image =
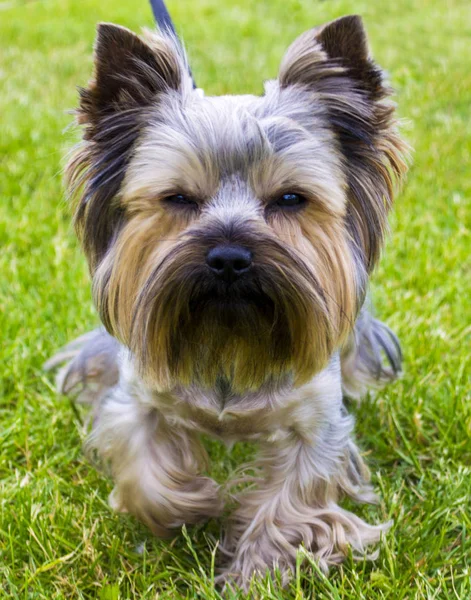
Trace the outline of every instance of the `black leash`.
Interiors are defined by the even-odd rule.
[[[163,0],[150,0],[150,2],[155,19],[160,29],[167,30],[171,31],[174,35],[178,41],[178,36],[168,11]],[[193,87],[196,88],[197,87],[190,68],[189,68],[189,72],[193,82]]]

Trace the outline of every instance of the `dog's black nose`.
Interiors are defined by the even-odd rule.
[[[207,264],[217,277],[231,283],[243,274],[250,270],[252,263],[252,253],[247,249],[241,246],[235,245],[221,245],[211,249],[206,256],[206,260]]]

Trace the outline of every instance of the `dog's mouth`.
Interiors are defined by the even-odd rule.
[[[253,280],[249,282],[238,282],[230,284],[219,282],[195,293],[189,303],[189,311],[192,317],[196,319],[207,317],[222,322],[226,325],[242,325],[249,322],[256,316],[272,323],[276,311],[275,304],[268,294]]]

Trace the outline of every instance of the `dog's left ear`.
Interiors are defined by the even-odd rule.
[[[361,18],[357,15],[350,15],[333,21],[314,30],[317,39],[330,58],[344,58],[353,61],[363,61],[368,59],[369,52],[366,32]]]
[[[348,68],[352,77],[366,86],[375,83],[380,83],[381,73],[370,59],[367,36],[361,17],[354,15],[338,18],[322,26],[309,30],[298,37],[289,48],[282,61],[279,74],[279,82],[282,87],[287,87],[294,84],[312,86],[320,82],[325,74],[326,61],[330,60],[340,66]]]
[[[392,91],[384,81],[382,71],[370,57],[366,33],[361,18],[355,15],[344,17],[304,33],[290,46],[281,63],[278,81],[281,89],[299,90],[304,102],[313,104],[313,111],[322,110],[339,143],[348,189],[346,224],[355,247],[355,251],[366,272],[370,272],[378,258],[387,226],[387,215],[393,200],[395,182],[407,171],[404,156],[408,147],[398,136],[393,104],[386,100]]]

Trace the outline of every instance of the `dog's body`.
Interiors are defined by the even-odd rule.
[[[395,180],[405,170],[394,120],[380,72],[368,56],[365,33],[358,17],[346,17],[299,37],[283,59],[278,80],[267,84],[264,96],[203,98],[192,89],[185,61],[172,37],[155,35],[143,40],[124,29],[102,24],[96,47],[96,78],[82,96],[79,121],[85,125],[84,142],[69,165],[69,181],[76,197],[76,226],[92,271],[95,301],[106,329],[91,333],[55,360],[72,359],[61,374],[61,390],[70,393],[82,386],[82,400],[94,403],[95,418],[89,444],[110,467],[116,484],[110,502],[117,510],[130,511],[160,536],[175,527],[220,514],[223,502],[216,482],[203,474],[207,458],[198,436],[205,432],[226,441],[257,440],[261,448],[256,486],[241,494],[224,543],[233,560],[224,574],[245,586],[254,572],[278,567],[288,575],[300,544],[312,549],[323,568],[340,561],[351,545],[355,555],[363,554],[367,545],[378,540],[385,526],[371,526],[337,504],[344,494],[358,501],[374,501],[366,469],[351,436],[353,423],[343,407],[342,391],[359,398],[369,385],[382,385],[400,371],[400,349],[392,332],[370,316],[364,305],[368,278],[381,248]]]

